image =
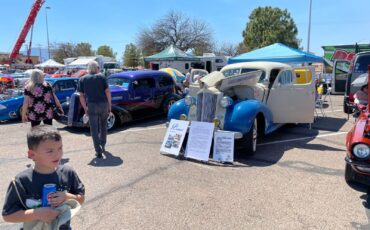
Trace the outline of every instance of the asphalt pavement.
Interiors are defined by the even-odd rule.
[[[332,95],[324,105],[325,116],[318,110],[318,117],[311,127],[307,124],[293,124],[285,125],[276,132],[263,138],[257,146],[257,154],[247,159],[238,159],[232,164],[222,164],[212,161],[207,163],[177,158],[160,154],[159,150],[165,134],[165,117],[158,117],[129,124],[109,133],[107,147],[108,152],[102,160],[95,159],[92,142],[88,129],[71,129],[55,122],[63,137],[64,152],[63,163],[71,165],[76,170],[86,187],[86,201],[79,212],[72,220],[72,228],[89,230],[100,229],[370,229],[370,212],[361,205],[365,198],[363,187],[358,186],[354,188],[347,185],[344,179],[345,136],[354,123],[354,118],[348,119],[342,108],[343,95]],[[2,142],[0,149],[0,206],[3,207],[3,201],[9,182],[18,172],[33,164],[26,156],[26,133],[31,125],[17,122],[0,123],[0,138]],[[1,219],[0,229],[19,229],[19,224],[4,223]]]

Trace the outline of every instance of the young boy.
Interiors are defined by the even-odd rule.
[[[10,183],[6,196],[2,213],[4,221],[9,222],[26,222],[36,220],[44,222],[50,223],[60,214],[53,208],[58,206],[68,199],[76,199],[81,205],[84,201],[84,194],[85,190],[83,185],[77,174],[70,166],[64,165],[60,165],[63,153],[62,139],[60,134],[53,126],[45,125],[41,125],[32,128],[27,134],[28,152],[28,157],[34,161],[34,168],[27,169],[17,175],[12,183]],[[42,192],[44,184],[56,184],[57,192],[51,194],[48,199],[51,207],[40,207],[42,196]],[[60,227],[60,229],[70,229],[69,222]]]

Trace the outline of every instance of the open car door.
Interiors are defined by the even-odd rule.
[[[267,99],[267,105],[270,109],[273,115],[273,123],[312,123],[314,119],[315,105],[315,88],[313,78],[310,82],[303,84],[295,84],[295,79],[294,72],[289,69],[282,69],[275,80],[270,89],[269,96]]]
[[[346,60],[336,60],[335,62],[334,60],[333,68],[332,77],[333,75],[332,82],[332,93],[337,94],[344,94],[345,92],[346,83],[348,76],[350,62]]]

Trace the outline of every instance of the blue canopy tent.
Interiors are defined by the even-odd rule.
[[[306,63],[319,62],[323,62],[323,58],[314,55],[297,49],[292,48],[280,43],[276,43],[250,52],[249,52],[230,58],[228,62],[229,64],[241,62],[264,61],[269,61],[287,63]]]

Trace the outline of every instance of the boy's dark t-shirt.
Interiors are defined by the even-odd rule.
[[[79,178],[77,174],[72,167],[65,165],[60,165],[56,170],[56,171],[50,174],[41,174],[37,172],[31,168],[25,170],[17,175],[15,179],[16,185],[21,197],[24,204],[26,204],[27,199],[41,200],[42,196],[43,184],[57,184],[57,191],[66,191],[72,194],[79,194],[84,195],[85,191],[84,185]],[[9,215],[20,210],[25,210],[19,199],[15,189],[13,183],[10,183],[7,192],[2,212],[3,216]],[[69,227],[64,225],[59,229],[64,229]]]

